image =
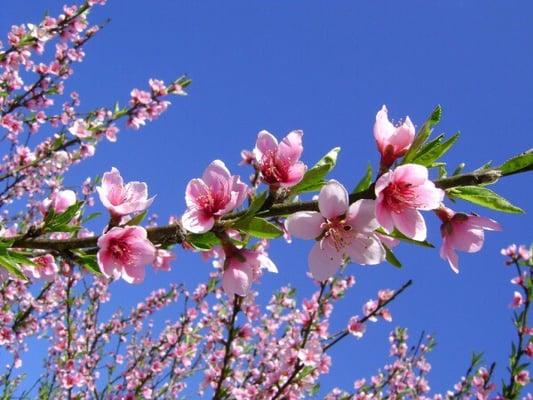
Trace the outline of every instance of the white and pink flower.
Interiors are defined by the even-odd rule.
[[[143,281],[145,273],[145,265],[153,263],[156,256],[156,250],[152,243],[148,240],[146,230],[138,226],[129,226],[124,228],[118,227],[113,228],[98,238],[97,244],[99,249],[97,255],[97,260],[102,273],[106,276],[116,279],[121,278],[130,283],[139,283]]]
[[[148,208],[152,203],[154,198],[148,198],[148,189],[146,183],[142,182],[130,182],[125,185],[118,169],[113,167],[111,171],[103,174],[102,185],[96,188],[102,203],[109,211],[114,216],[124,216],[134,212],[141,212]]]
[[[241,205],[246,197],[247,193],[247,186],[240,180],[239,176],[231,175],[223,162],[219,160],[215,160],[205,170],[202,178],[193,179],[187,184],[185,199],[188,208],[181,219],[183,227],[187,230],[194,233],[203,233],[208,231],[214,226],[215,220],[230,212]]]
[[[413,142],[415,135],[415,128],[408,116],[402,124],[398,126],[394,126],[388,119],[388,110],[384,104],[381,109],[377,114],[374,126],[374,135],[378,149],[381,155],[381,163],[382,167],[387,168],[391,166],[396,159],[404,155],[409,149]]]
[[[52,193],[49,197],[41,202],[39,209],[44,215],[50,208],[57,214],[63,213],[65,211],[70,207],[76,203],[76,195],[74,191],[70,190],[60,190],[62,191]]]
[[[441,226],[442,245],[440,251],[440,256],[449,262],[450,266],[454,272],[459,273],[459,267],[458,256],[455,250],[471,253],[478,252],[482,248],[484,241],[484,230],[497,231],[501,231],[501,226],[494,220],[475,215],[469,215],[462,213],[457,213],[447,207],[442,207],[435,212],[443,222]]]
[[[273,186],[290,187],[296,185],[303,177],[307,168],[303,162],[299,160],[303,150],[302,139],[303,131],[291,131],[279,144],[275,137],[267,131],[263,130],[258,135],[255,148],[253,153],[257,162],[257,167],[261,174],[262,180],[269,185]]]
[[[385,258],[385,249],[374,231],[379,226],[375,217],[375,202],[371,200],[359,200],[350,206],[348,192],[340,183],[331,179],[320,191],[318,202],[320,212],[308,211],[298,212],[288,217],[285,224],[287,231],[293,236],[303,239],[318,239],[311,251],[308,258],[309,267],[313,278],[319,281],[324,281],[331,277],[343,263],[345,258],[349,257],[352,262],[364,265],[374,265],[383,262]]]
[[[425,221],[419,210],[432,210],[439,207],[444,197],[444,191],[436,187],[428,178],[428,171],[426,167],[414,164],[405,164],[382,175],[377,181],[375,186],[376,204],[376,217],[378,222],[386,231],[391,232],[395,228],[408,237],[415,240],[422,241],[426,239],[427,233]]]

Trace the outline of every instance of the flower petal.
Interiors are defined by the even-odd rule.
[[[325,218],[330,219],[340,216],[346,213],[349,205],[349,201],[348,194],[344,186],[335,180],[331,180],[323,186],[319,194],[318,204],[320,212]]]
[[[384,261],[386,254],[384,247],[375,235],[359,235],[352,239],[350,245],[346,247],[346,251],[352,262],[363,265],[375,265]]]
[[[265,154],[271,153],[272,154],[276,154],[278,149],[278,142],[276,138],[272,134],[265,130],[261,130],[258,134],[256,142],[256,152],[259,152],[259,159]]]
[[[187,185],[185,195],[185,199],[187,207],[199,206],[200,208],[203,204],[200,200],[203,198],[207,198],[211,197],[211,193],[208,187],[203,180],[199,179],[191,179]]]
[[[181,219],[182,225],[185,229],[193,233],[204,233],[212,229],[214,225],[214,220],[213,216],[206,214],[201,210],[193,208],[187,210],[183,215]]]
[[[222,283],[222,287],[225,292],[229,297],[233,297],[235,294],[243,297],[247,295],[250,288],[252,279],[250,270],[249,272],[246,268],[228,267],[223,273]]]
[[[384,202],[384,195],[380,193],[376,201],[376,218],[378,222],[386,231],[390,233],[394,228],[394,223],[391,212]]]
[[[350,205],[347,215],[346,222],[357,232],[372,232],[379,227],[375,214],[376,204],[375,200],[365,199],[361,199]]]
[[[459,266],[457,253],[454,250],[449,244],[446,237],[443,240],[442,245],[440,251],[440,257],[448,261],[451,268],[455,273],[459,273]]]
[[[285,220],[285,228],[291,235],[304,240],[309,240],[317,238],[323,232],[321,225],[324,221],[324,219],[320,213],[311,211],[302,211],[291,215]]]
[[[396,168],[393,173],[393,180],[397,182],[407,182],[413,185],[421,185],[425,183],[428,179],[428,169],[422,165],[414,164],[405,164]]]
[[[289,133],[281,142],[278,147],[278,156],[283,160],[291,164],[292,164],[298,161],[303,151],[302,141],[303,131],[297,130]]]
[[[425,221],[421,213],[414,209],[405,208],[401,212],[397,213],[392,213],[392,217],[395,225],[398,230],[406,236],[414,240],[420,241],[424,241],[427,235],[427,231]]]
[[[343,260],[343,255],[334,248],[327,240],[323,240],[323,241],[315,243],[309,254],[308,260],[310,271],[314,279],[321,282],[325,281],[335,274],[335,273],[342,264]]]

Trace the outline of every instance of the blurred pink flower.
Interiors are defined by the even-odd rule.
[[[152,243],[147,239],[147,233],[144,228],[137,226],[129,226],[124,228],[115,227],[99,237],[97,244],[99,249],[97,255],[98,263],[103,274],[116,279],[121,278],[130,283],[139,283],[143,281],[145,273],[144,267],[154,261],[156,254],[156,250]]]
[[[302,141],[303,131],[291,131],[279,144],[275,137],[267,131],[263,130],[258,135],[254,152],[263,181],[269,185],[285,187],[290,187],[296,185],[303,177],[307,168],[303,162],[299,160],[303,150]]]
[[[154,268],[164,271],[170,271],[171,267],[171,262],[176,259],[176,254],[170,251],[163,249],[157,249],[155,257],[153,264]]]
[[[63,213],[68,208],[76,203],[76,194],[71,190],[63,190],[61,191],[52,193],[47,199],[43,200],[40,206],[40,210],[43,214],[47,212],[50,208],[57,214]]]
[[[444,197],[444,192],[435,186],[428,178],[428,170],[424,166],[413,164],[406,164],[384,174],[378,179],[375,186],[376,202],[376,219],[389,233],[396,227],[401,233],[414,240],[422,241],[426,239],[427,231],[424,219],[418,210],[430,210],[438,208]]]
[[[188,207],[181,220],[184,228],[193,233],[201,233],[209,231],[214,225],[216,219],[230,212],[241,205],[246,197],[247,191],[247,185],[240,181],[239,176],[231,175],[223,162],[219,160],[215,160],[205,170],[202,178],[193,179],[187,184],[185,199]]]
[[[373,200],[360,200],[350,205],[347,191],[340,183],[331,179],[320,191],[318,202],[320,212],[308,211],[298,212],[288,217],[285,224],[287,231],[293,236],[303,239],[318,239],[311,251],[308,258],[309,267],[313,278],[319,281],[324,281],[330,278],[343,263],[345,257],[350,257],[351,261],[363,265],[375,265],[385,260],[385,250],[377,236],[373,233],[378,227],[374,212],[375,206]]]
[[[101,201],[113,216],[123,216],[135,212],[143,211],[149,207],[153,201],[153,197],[148,200],[148,191],[146,183],[142,182],[130,182],[125,185],[119,171],[113,167],[111,171],[103,174],[102,182],[101,186],[96,187]]]

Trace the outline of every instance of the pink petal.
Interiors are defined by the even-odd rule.
[[[390,138],[389,143],[393,145],[396,151],[400,151],[408,149],[412,143],[415,135],[415,128],[408,116],[402,125],[396,128],[395,132]]]
[[[417,210],[405,208],[399,213],[392,213],[392,217],[395,225],[398,230],[406,236],[414,240],[421,241],[425,241],[427,234],[426,225],[423,216]]]
[[[187,207],[199,206],[200,207],[204,204],[199,200],[202,198],[211,198],[211,193],[209,189],[202,179],[192,179],[188,184],[186,188],[185,198]]]
[[[346,221],[356,232],[372,232],[379,227],[375,214],[376,204],[375,200],[365,199],[361,199],[350,205],[347,216]]]
[[[334,248],[327,240],[323,240],[323,241],[315,243],[309,255],[308,260],[310,271],[314,279],[321,282],[325,281],[335,274],[336,272],[342,264],[343,260],[343,255]]]
[[[125,265],[123,268],[121,277],[128,283],[133,284],[138,284],[143,282],[145,275],[145,266],[129,265]]]
[[[376,182],[375,187],[375,194],[377,198],[383,190],[390,184],[393,176],[393,172],[389,171],[384,174],[380,177],[378,179]]]
[[[392,213],[386,205],[384,201],[384,195],[380,193],[376,201],[376,218],[379,224],[388,232],[392,232],[394,228],[394,222],[392,217]]]
[[[193,208],[187,210],[183,215],[181,219],[182,225],[187,231],[194,233],[204,233],[212,229],[214,225],[214,219],[212,215],[209,215],[198,209]]]
[[[388,112],[387,108],[384,104],[376,115],[376,118],[373,130],[375,139],[378,144],[380,151],[385,148],[389,138],[393,133],[395,129],[393,125],[388,118]]]
[[[330,219],[340,216],[346,213],[349,205],[349,200],[347,191],[340,183],[334,180],[331,180],[323,186],[319,194],[318,204],[320,212],[325,218]]]
[[[454,223],[452,226],[452,234],[447,237],[449,245],[457,250],[471,253],[478,252],[482,248],[484,240],[484,234],[483,230],[470,227],[469,226],[467,221],[460,223]]]
[[[475,215],[471,215],[473,216],[469,216],[468,220],[471,224],[473,226],[481,228],[486,230],[497,231],[501,231],[502,229],[501,225],[496,221],[488,218]]]
[[[303,151],[302,140],[303,132],[299,130],[289,133],[281,142],[278,147],[278,156],[283,160],[287,161],[291,164],[296,162],[300,157]]]
[[[302,211],[291,215],[285,220],[285,228],[291,235],[304,240],[309,240],[317,238],[323,231],[321,225],[324,221],[324,219],[320,213],[311,211]]]
[[[122,200],[123,179],[121,176],[119,171],[114,166],[110,172],[104,172],[102,179],[102,184],[103,192],[109,201],[113,204],[117,204]]]
[[[386,255],[384,247],[375,235],[363,236],[365,235],[358,235],[357,237],[353,238],[350,244],[346,249],[346,251],[352,262],[364,265],[375,265],[384,261]]]
[[[406,164],[398,167],[393,171],[394,177],[394,181],[399,182],[407,182],[413,185],[421,185],[425,183],[428,179],[428,169],[422,165],[414,164]]]
[[[427,181],[421,185],[414,188],[416,192],[417,198],[417,208],[423,210],[432,210],[438,208],[441,204],[444,198],[444,191],[439,188],[436,188],[433,182]]]
[[[258,133],[256,144],[256,150],[258,150],[260,154],[260,158],[265,154],[271,153],[276,154],[278,147],[278,143],[276,138],[266,130],[263,130]]]
[[[232,191],[238,194],[235,200],[235,204],[234,208],[240,207],[246,198],[248,193],[248,188],[246,184],[241,181],[239,176],[234,176],[233,175],[232,180],[233,178]]]
[[[391,249],[399,245],[401,240],[393,238],[392,237],[380,234],[376,234],[376,235],[382,243],[385,246],[390,249]]]
[[[280,182],[281,187],[290,187],[295,185],[301,181],[307,169],[306,165],[300,161],[292,165],[288,168],[287,179],[285,182]]]
[[[451,268],[455,273],[459,273],[459,266],[457,253],[454,250],[448,243],[446,238],[444,238],[442,244],[440,251],[440,257],[448,261]]]
[[[227,194],[230,191],[232,179],[231,175],[229,171],[225,165],[221,160],[215,160],[207,167],[203,174],[202,179],[209,188],[212,193],[219,193],[223,195]]]
[[[244,268],[229,267],[224,271],[222,281],[222,287],[225,292],[228,296],[233,297],[235,294],[243,297],[247,295],[251,285],[252,278],[251,273],[248,269]]]

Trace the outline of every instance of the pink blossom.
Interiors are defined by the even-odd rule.
[[[263,130],[258,135],[254,152],[257,162],[257,166],[265,183],[275,186],[290,187],[301,181],[306,170],[305,164],[299,160],[303,150],[302,141],[303,131],[291,131],[279,144],[275,137],[268,132]]]
[[[358,316],[357,316],[350,318],[348,325],[348,332],[349,332],[353,335],[359,339],[362,338],[366,330],[366,328],[365,324],[360,322]]]
[[[59,270],[58,265],[57,265],[53,256],[48,254],[32,259],[34,265],[29,266],[25,266],[22,268],[36,279],[44,279],[48,281],[53,281],[56,277]]]
[[[62,213],[70,207],[76,203],[76,194],[71,190],[63,190],[58,192],[54,192],[50,197],[42,201],[40,208],[40,210],[43,214],[47,212],[51,207],[56,214]]]
[[[523,386],[527,385],[530,381],[530,377],[529,372],[528,370],[522,370],[514,377],[515,381],[520,385]]]
[[[376,219],[389,233],[396,227],[401,233],[414,240],[422,241],[426,239],[427,231],[424,219],[418,210],[430,210],[438,208],[444,197],[444,192],[440,189],[435,187],[434,183],[428,180],[428,170],[424,166],[413,164],[406,164],[384,174],[377,180],[375,188],[376,199]]]
[[[277,269],[268,256],[262,249],[258,250],[243,249],[237,250],[233,254],[227,256],[222,264],[224,268],[222,282],[222,287],[228,296],[232,297],[236,295],[243,297],[248,294],[252,283],[256,280],[260,273],[261,268],[265,268],[271,272],[277,273]]]
[[[452,210],[442,206],[436,213],[443,222],[441,226],[441,235],[443,239],[440,254],[441,258],[448,260],[450,266],[454,272],[459,273],[459,266],[458,257],[456,250],[472,253],[477,252],[482,248],[484,240],[484,230],[501,230],[501,226],[494,220],[474,215],[469,215],[462,213],[456,213]]]
[[[318,200],[320,212],[308,211],[298,212],[288,217],[285,224],[286,229],[291,235],[303,239],[318,239],[311,251],[308,258],[309,267],[313,278],[319,281],[324,281],[331,277],[343,263],[346,256],[353,262],[364,265],[375,265],[385,260],[385,251],[378,237],[373,233],[378,226],[374,213],[375,205],[373,200],[359,200],[350,206],[347,190],[336,180],[331,180],[321,188]]]
[[[143,211],[148,208],[153,201],[153,197],[148,200],[148,191],[146,183],[134,181],[124,185],[123,180],[118,169],[113,167],[111,171],[103,174],[102,185],[96,188],[98,192],[101,201],[113,216],[123,216],[135,212]]]
[[[153,264],[154,268],[164,271],[170,271],[171,267],[170,263],[174,260],[176,259],[176,254],[172,252],[164,249],[157,249],[156,252],[155,258]]]
[[[86,138],[91,136],[91,132],[88,128],[88,127],[87,123],[83,120],[81,119],[77,119],[69,129],[69,132],[76,136],[80,138]]]
[[[97,255],[98,263],[102,272],[107,276],[117,279],[121,277],[128,283],[139,283],[143,281],[145,273],[145,265],[152,263],[156,255],[156,250],[152,243],[147,239],[147,233],[144,228],[137,226],[130,226],[123,228],[115,227],[99,237],[97,244],[99,249]]]
[[[395,127],[388,119],[387,109],[384,104],[376,116],[376,121],[374,127],[374,135],[381,157],[381,161],[382,167],[386,168],[390,167],[395,160],[405,154],[410,147],[414,139],[415,133],[415,128],[408,116],[403,123],[404,124]]]
[[[517,308],[521,307],[524,303],[524,299],[521,293],[517,291],[514,291],[513,295],[513,299],[511,305],[512,308]]]
[[[205,170],[202,178],[193,179],[187,184],[185,199],[188,207],[181,220],[184,228],[193,233],[201,233],[209,231],[214,225],[216,219],[230,212],[242,204],[247,194],[247,185],[240,181],[239,176],[231,175],[223,162],[219,160],[215,160]]]

